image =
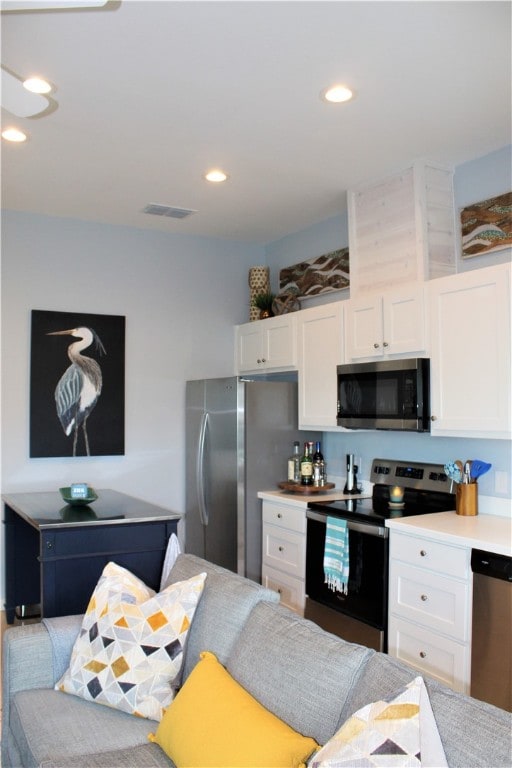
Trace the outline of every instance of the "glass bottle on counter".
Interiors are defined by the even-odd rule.
[[[324,457],[321,451],[321,443],[320,441],[316,441],[315,447],[315,451],[313,455],[313,463],[323,461]]]
[[[327,483],[327,476],[326,463],[322,454],[320,441],[317,441],[314,455],[313,456],[313,475],[314,485],[323,486]]]
[[[312,457],[310,451],[310,445],[307,441],[304,444],[304,452],[300,462],[301,484],[307,486],[313,485],[313,464]]]
[[[325,485],[325,464],[322,452],[321,451],[321,444],[319,440],[316,443],[315,451],[313,455],[313,486],[318,487]]]
[[[293,443],[293,451],[292,455],[288,458],[288,481],[291,482],[300,483],[301,479],[300,462],[301,459],[300,454],[300,444],[298,440]]]

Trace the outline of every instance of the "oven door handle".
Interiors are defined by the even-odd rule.
[[[387,528],[382,526],[363,523],[351,520],[347,520],[347,525],[348,529],[357,532],[362,533],[380,538],[388,538],[389,533]],[[308,509],[306,513],[307,518],[324,524],[325,526],[327,522],[327,514]],[[344,519],[342,516],[340,519]]]

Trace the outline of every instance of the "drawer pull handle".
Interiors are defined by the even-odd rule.
[[[420,654],[419,654],[422,659],[425,659],[427,655],[428,654],[424,651],[421,651]]]
[[[284,551],[284,547],[283,546],[279,546],[279,551],[282,552]]]
[[[428,600],[428,596],[426,594],[422,594],[421,596],[421,600],[424,602]]]
[[[279,519],[283,518],[282,517],[282,514],[281,513],[277,513],[278,520]]]
[[[427,556],[427,552],[425,550],[421,550],[420,552],[420,556],[423,557]]]
[[[373,346],[375,349],[378,349],[380,345],[378,344],[380,343],[374,343]]]

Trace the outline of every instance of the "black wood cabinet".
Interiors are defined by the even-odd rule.
[[[89,506],[71,506],[63,503],[59,493],[52,492],[9,494],[3,496],[4,516],[6,615],[7,623],[13,623],[16,612],[24,606],[39,604],[42,617],[48,617],[83,613],[105,565],[111,560],[128,569],[154,590],[159,590],[161,573],[169,538],[176,530],[181,515],[112,490],[99,490],[97,501]]]

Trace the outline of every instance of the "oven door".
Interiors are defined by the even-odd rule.
[[[307,597],[306,616],[330,631],[352,642],[358,642],[384,651],[386,646],[388,598],[388,530],[383,526],[348,520],[349,544],[349,578],[347,595],[329,589],[325,581],[323,566],[327,513],[307,510],[306,592]],[[368,641],[367,637],[376,637],[372,642]],[[348,620],[343,622],[340,613]]]

